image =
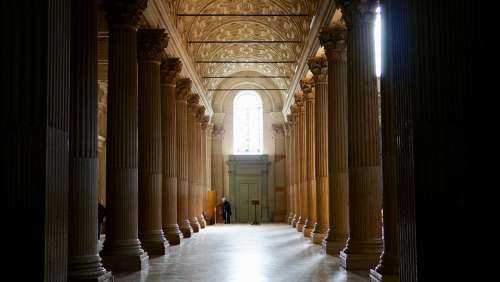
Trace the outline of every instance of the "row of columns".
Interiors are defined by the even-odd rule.
[[[301,83],[302,91],[296,94],[286,125],[287,133],[287,147],[289,224],[312,239],[314,243],[322,245],[326,253],[339,256],[342,266],[349,270],[374,268],[371,275],[372,281],[395,279],[398,274],[396,226],[395,221],[394,160],[390,157],[395,145],[389,142],[384,142],[384,175],[382,175],[381,128],[379,118],[379,102],[375,69],[373,30],[377,1],[349,1],[341,4],[345,24],[341,24],[321,32],[320,41],[325,49],[325,56],[312,57],[308,63],[313,76],[311,82],[305,78]],[[385,244],[382,235],[382,176],[384,180],[384,224]],[[389,138],[393,133],[393,125],[385,121],[383,134]],[[384,120],[391,120],[390,114]],[[385,246],[384,256],[380,257]]]
[[[106,170],[106,237],[101,254],[97,253],[97,193],[98,189],[97,126],[97,1],[87,1],[75,1],[72,29],[73,38],[71,83],[70,182],[69,274],[69,280],[109,281],[113,279],[110,271],[139,270],[147,267],[149,255],[166,255],[168,245],[180,244],[182,238],[188,238],[206,226],[203,209],[207,183],[206,178],[206,130],[209,120],[204,107],[199,104],[199,96],[191,92],[191,80],[176,78],[182,67],[178,58],[166,58],[164,52],[169,38],[163,29],[138,29],[138,24],[147,1],[130,1],[125,4],[120,1],[104,1],[109,30],[109,39]]]

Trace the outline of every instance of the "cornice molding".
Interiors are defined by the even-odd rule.
[[[307,62],[311,56],[315,55],[320,46],[319,38],[318,36],[321,29],[328,26],[335,12],[336,8],[335,1],[329,0],[322,0],[318,6],[318,12],[309,33],[303,50],[302,55],[298,61],[298,67],[291,81],[287,96],[283,106],[282,113],[285,119],[286,119],[288,113],[290,113],[289,109],[292,104],[293,98],[295,93],[300,90],[300,80],[305,77],[308,70]]]
[[[158,0],[149,0],[148,7],[144,13],[145,18],[152,27],[164,28],[167,30],[169,37],[169,44],[172,48],[175,54],[181,59],[184,69],[193,83],[194,92],[199,93],[202,103],[206,110],[208,115],[212,116],[214,113],[207,96],[207,90],[204,86],[198,74],[190,57],[187,53],[181,39],[180,35],[174,25],[169,18],[168,10],[165,4],[166,1]]]

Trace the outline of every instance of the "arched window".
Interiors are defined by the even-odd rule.
[[[261,99],[257,93],[252,91],[242,91],[234,98],[234,125],[233,129],[234,151],[235,154],[263,154],[263,112]]]

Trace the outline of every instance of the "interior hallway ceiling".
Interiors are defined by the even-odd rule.
[[[304,47],[306,38],[319,0],[166,0],[172,21],[181,36],[186,49],[194,64],[197,72],[202,80],[207,90],[208,101],[213,101],[213,97],[226,89],[266,89],[274,95],[279,94],[285,99],[294,73],[297,67],[297,61]]]

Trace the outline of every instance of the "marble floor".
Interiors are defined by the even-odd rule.
[[[232,224],[230,225],[221,225],[209,226],[193,237],[182,241],[181,246],[170,246],[168,255],[160,257],[150,258],[150,265],[148,269],[140,272],[115,274],[115,281],[120,282],[145,281],[184,281],[188,282],[203,281],[217,282],[234,281],[242,282],[277,281],[289,282],[338,281],[368,281],[368,272],[347,272],[339,266],[339,258],[322,254],[320,246],[314,245],[301,234],[285,224],[267,224],[256,226],[245,224]]]

